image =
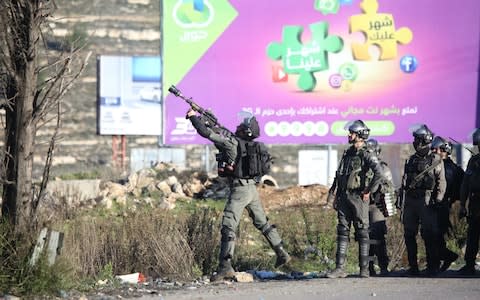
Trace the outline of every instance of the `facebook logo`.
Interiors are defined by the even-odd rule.
[[[418,63],[416,57],[411,55],[404,55],[400,60],[400,67],[403,72],[408,73],[413,73],[416,69],[418,65]]]

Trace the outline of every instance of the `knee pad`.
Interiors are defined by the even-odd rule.
[[[263,235],[267,235],[273,230],[276,228],[275,224],[269,224],[268,222],[262,226],[258,227],[258,228],[262,233]]]
[[[221,240],[225,242],[233,241],[236,239],[236,235],[234,231],[233,231],[229,228],[225,226],[222,226],[221,231]]]
[[[355,231],[355,239],[359,242],[364,241],[368,241],[369,239],[369,234],[367,229],[359,229]]]
[[[233,212],[229,211],[224,211],[223,214],[222,221],[221,223],[222,227],[228,227],[232,229],[232,230],[236,230],[236,226],[238,226],[238,222],[235,220],[235,216]]]
[[[343,226],[337,225],[337,234],[340,238],[340,236],[349,238],[350,232],[351,231],[347,228]]]

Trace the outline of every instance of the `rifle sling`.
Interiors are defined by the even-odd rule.
[[[414,177],[414,178],[408,187],[409,190],[413,189],[418,182],[425,176],[425,174],[432,170],[439,165],[442,161],[441,159],[438,160],[433,162],[430,166]]]

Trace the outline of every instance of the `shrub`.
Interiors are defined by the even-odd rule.
[[[17,295],[30,294],[39,296],[46,295],[52,295],[61,290],[72,288],[74,282],[72,270],[64,260],[58,260],[52,267],[48,264],[46,255],[41,255],[37,262],[33,266],[30,261],[33,248],[34,235],[24,236],[15,236],[11,227],[8,223],[2,220],[0,224],[0,291]]]

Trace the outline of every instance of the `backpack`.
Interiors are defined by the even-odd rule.
[[[249,178],[260,177],[270,172],[273,162],[273,158],[269,153],[264,143],[255,141],[247,141],[242,139],[238,139],[238,154],[235,168],[234,173],[234,177],[241,178]]]

